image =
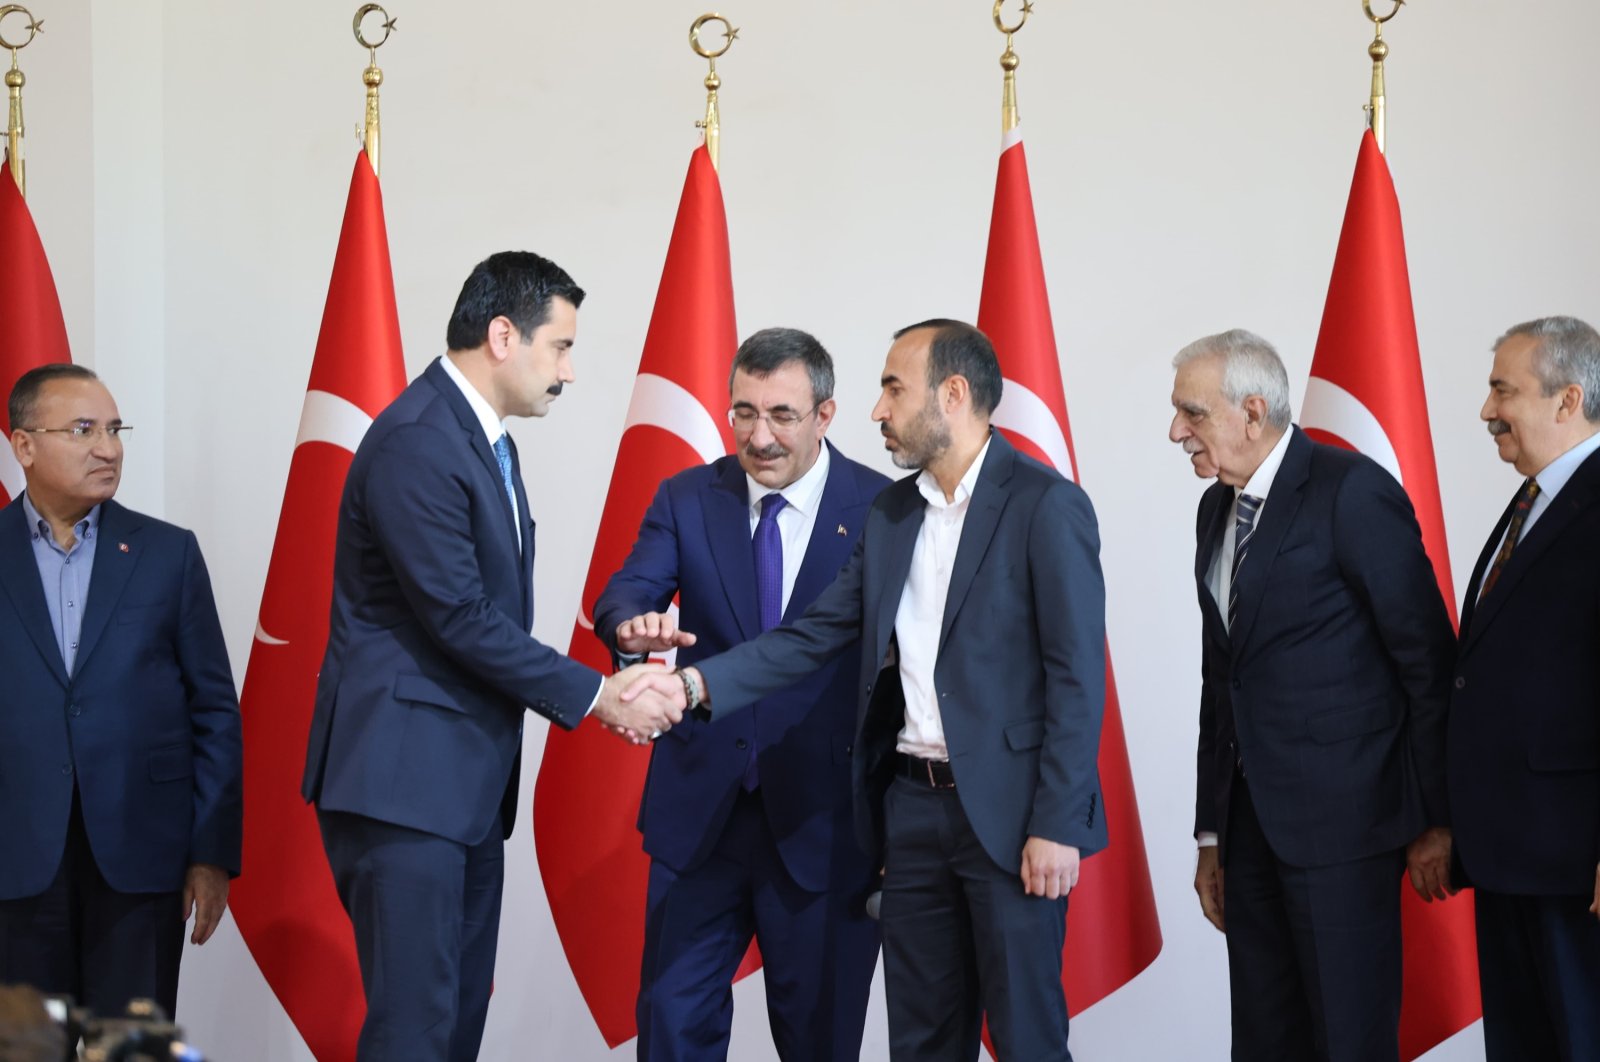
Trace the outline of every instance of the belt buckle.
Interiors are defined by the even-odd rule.
[[[946,784],[941,784],[937,779],[934,772],[934,760],[923,760],[930,788],[937,789],[954,789],[954,782]]]

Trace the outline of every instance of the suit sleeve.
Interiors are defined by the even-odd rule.
[[[1056,483],[1042,495],[1030,526],[1028,552],[1046,696],[1045,731],[1040,757],[1038,785],[1027,835],[1088,849],[1102,843],[1092,829],[1099,790],[1097,762],[1105,695],[1105,589],[1099,559],[1099,540],[1095,514],[1086,496],[1071,483]]]
[[[384,441],[368,469],[365,498],[375,539],[389,562],[409,607],[433,642],[465,671],[568,730],[582,721],[603,677],[536,640],[486,595],[472,530],[470,486],[450,459],[461,451],[434,428],[416,423],[393,431]]]
[[[866,533],[857,541],[849,559],[834,580],[797,621],[770,630],[723,653],[698,661],[695,665],[705,681],[712,717],[718,719],[787,687],[819,669],[861,637],[863,621],[863,574]]]
[[[1410,746],[1421,787],[1428,826],[1450,826],[1445,773],[1445,728],[1456,641],[1433,568],[1426,553],[1410,501],[1393,477],[1376,465],[1364,463],[1355,467],[1342,481],[1334,508],[1334,545],[1342,576],[1369,608],[1382,641],[1407,697]]]
[[[643,519],[634,544],[621,569],[612,575],[596,602],[593,615],[595,633],[613,656],[617,656],[616,629],[622,622],[647,612],[660,612],[666,609],[679,589],[678,532],[668,482],[662,482]]]
[[[176,653],[190,717],[193,744],[194,798],[189,863],[220,866],[232,876],[240,874],[242,835],[242,742],[240,713],[227,652],[205,563],[193,532],[184,532],[183,579]]]

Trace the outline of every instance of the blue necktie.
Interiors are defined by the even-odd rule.
[[[753,537],[757,598],[761,629],[765,631],[780,625],[783,611],[783,551],[777,516],[788,502],[779,492],[772,492],[761,498],[761,512]],[[753,791],[759,783],[755,744],[752,744],[742,784],[747,791]]]
[[[1255,522],[1263,502],[1263,498],[1241,493],[1237,501],[1236,526],[1235,530],[1236,538],[1231,567],[1230,585],[1228,599],[1228,624],[1230,633],[1235,622],[1238,606],[1238,573],[1245,558],[1255,529]]]
[[[520,521],[517,504],[513,476],[513,466],[508,433],[503,433],[492,446],[501,472],[504,487],[510,503],[514,525]]]

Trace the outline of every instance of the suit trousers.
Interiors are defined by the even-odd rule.
[[[984,1015],[999,1058],[1035,1062],[1070,1062],[1067,1009],[1061,977],[1067,900],[1025,896],[1019,874],[1002,869],[988,856],[972,829],[955,789],[936,789],[898,776],[886,794],[886,850],[881,915],[891,1060],[895,1062],[971,1062],[978,1057]]]
[[[1591,1062],[1600,1058],[1600,920],[1588,910],[1593,896],[1522,896],[1490,892],[1476,890],[1476,923],[1487,1062]]]
[[[650,868],[642,970],[636,1013],[639,1031],[637,1055],[640,1062],[710,1062],[727,1058],[733,1009],[731,985],[753,936],[762,956],[769,1024],[777,1054],[785,1062],[855,1062],[859,1055],[879,940],[878,926],[864,912],[864,887],[817,893],[798,887],[784,865],[758,790],[738,792],[729,820],[706,859],[680,874],[656,859]]]
[[[99,1016],[120,1016],[131,999],[152,998],[169,1016],[174,1016],[185,927],[181,891],[144,894],[121,893],[111,888],[99,870],[87,839],[76,789],[61,863],[48,890],[36,896],[0,902],[0,983],[30,984],[48,995],[67,995]]]
[[[1246,778],[1234,774],[1224,871],[1224,906],[1232,1008],[1233,1060],[1248,1062],[1397,1062],[1402,975],[1402,949],[1399,902],[1405,858],[1404,849],[1322,867],[1295,867],[1278,860],[1261,829]]]
[[[356,1048],[360,1062],[468,1062],[477,1058],[492,986],[504,871],[502,829],[498,815],[486,839],[471,847],[438,836],[348,813],[319,810],[318,819],[338,894],[353,923],[368,1012]]]

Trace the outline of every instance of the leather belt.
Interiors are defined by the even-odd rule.
[[[906,778],[929,788],[938,789],[954,789],[956,785],[951,765],[948,760],[928,760],[900,753],[899,773]]]

